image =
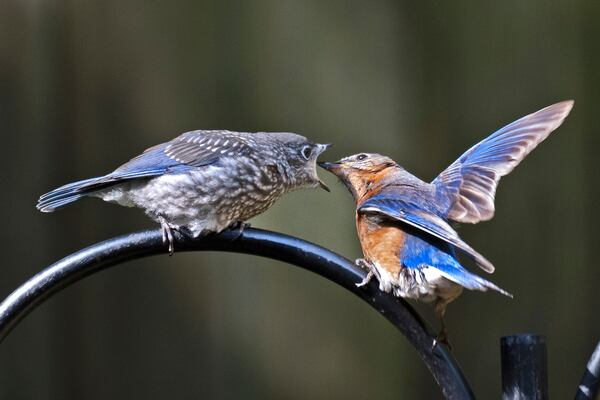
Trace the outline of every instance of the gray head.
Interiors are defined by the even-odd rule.
[[[292,133],[282,132],[272,132],[264,133],[260,132],[255,134],[255,138],[271,149],[283,168],[289,190],[319,186],[329,192],[329,189],[320,179],[317,174],[317,166],[316,162],[319,155],[329,148],[331,144],[323,144],[315,143],[300,135]]]

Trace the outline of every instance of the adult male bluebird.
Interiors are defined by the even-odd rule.
[[[316,170],[316,158],[330,146],[314,143],[304,137],[294,133],[272,132],[247,133],[218,130],[199,130],[184,133],[171,141],[152,147],[107,175],[75,182],[58,188],[40,197],[37,208],[43,212],[50,212],[85,196],[96,197],[125,206],[143,208],[149,217],[161,224],[164,242],[169,244],[169,252],[173,254],[173,240],[172,231],[184,228],[194,237],[213,232],[219,232],[229,227],[243,228],[245,221],[265,211],[284,194],[297,189],[320,186],[328,190],[318,177]]]
[[[490,282],[466,270],[458,260],[457,253],[464,255],[488,273],[495,271],[493,265],[460,238],[449,222],[474,223],[491,219],[494,214],[494,197],[499,179],[510,172],[542,141],[561,124],[572,108],[574,101],[563,101],[524,117],[506,126],[472,147],[431,182],[427,183],[412,175],[391,159],[383,155],[362,153],[344,158],[334,163],[319,163],[322,167],[336,175],[347,187],[355,199],[357,231],[365,259],[358,259],[356,263],[370,271],[359,287],[365,284],[374,276],[378,279],[380,290],[402,297],[434,303],[434,310],[441,323],[441,330],[438,339],[447,343],[447,331],[444,322],[445,307],[460,295],[463,288],[484,291],[491,289],[511,297],[509,293]]]

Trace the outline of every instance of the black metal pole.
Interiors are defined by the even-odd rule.
[[[531,334],[522,334],[518,335],[501,337],[502,393],[503,400],[548,400],[547,362],[547,353],[545,337],[541,335]]]
[[[596,399],[600,389],[600,343],[599,341],[587,364],[587,367],[582,378],[575,397],[576,400],[591,400]]]
[[[446,399],[474,399],[473,394],[456,361],[443,345],[432,346],[434,338],[419,315],[403,300],[380,291],[375,281],[359,289],[354,285],[365,277],[365,273],[350,261],[320,246],[289,236],[267,231],[247,228],[240,234],[231,230],[195,240],[176,234],[175,251],[226,251],[258,255],[290,263],[316,273],[342,286],[364,300],[391,322],[409,341],[417,351],[439,385]],[[62,289],[87,276],[124,261],[167,252],[163,243],[160,230],[138,232],[114,238],[79,251],[46,268],[19,287],[0,304],[0,342],[29,313],[44,301]]]

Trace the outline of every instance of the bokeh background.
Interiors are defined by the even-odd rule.
[[[467,293],[450,306],[447,319],[457,357],[479,398],[498,398],[500,393],[499,337],[509,334],[534,331],[548,336],[550,391],[554,398],[572,397],[588,356],[600,336],[600,269],[596,257],[599,237],[598,110],[600,103],[600,3],[596,1],[509,1],[495,2],[262,0],[258,1],[207,0],[157,1],[3,0],[0,5],[0,131],[3,144],[0,207],[2,254],[0,288],[1,297],[48,264],[80,248],[126,232],[154,226],[142,213],[93,200],[82,201],[52,215],[39,214],[34,207],[38,195],[69,181],[107,173],[145,148],[192,129],[299,132],[319,142],[336,143],[324,158],[333,159],[360,151],[387,153],[422,179],[430,180],[472,144],[510,121],[557,101],[573,97],[577,104],[563,126],[501,183],[497,197],[497,215],[491,222],[462,228],[461,235],[497,265],[493,281],[516,295],[513,301],[493,293]],[[275,399],[428,399],[441,397],[436,385],[408,342],[383,318],[346,291],[317,276],[281,263],[249,256],[213,253],[153,257],[102,272],[60,293],[35,311],[0,346],[0,397],[13,399],[246,398]],[[332,195],[317,190],[292,193],[252,224],[309,239],[353,259],[359,256],[350,195],[330,175],[320,173],[333,188]],[[434,323],[430,308],[417,306],[424,316]]]

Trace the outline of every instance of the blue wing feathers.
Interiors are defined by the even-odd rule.
[[[77,200],[82,197],[106,188],[129,180],[149,178],[166,174],[182,173],[194,168],[202,167],[219,162],[220,158],[224,155],[230,156],[248,153],[251,149],[243,135],[248,135],[243,133],[224,131],[191,131],[181,135],[171,141],[151,147],[144,152],[118,168],[113,172],[105,176],[83,180],[65,185],[41,196],[36,207],[45,212],[49,212]]]
[[[444,216],[453,221],[464,223],[474,223],[491,219],[495,213],[494,199],[497,186],[501,177],[509,173],[541,142],[562,123],[570,111],[573,105],[573,101],[565,101],[545,108],[511,123],[492,134],[469,149],[437,177],[432,183],[437,187],[439,200],[446,205]],[[486,175],[484,180],[479,179],[479,175]]]
[[[493,271],[493,265],[462,241],[449,225],[439,225],[444,222],[436,216],[425,212],[417,205],[396,199],[392,199],[381,196],[375,196],[362,204],[359,210],[376,210],[381,214],[410,224],[416,231],[408,230],[409,234],[400,254],[403,265],[407,268],[435,268],[446,278],[468,289],[485,291],[491,289],[511,297],[512,295],[494,284],[466,270],[456,258],[455,249],[458,249],[477,262],[480,267],[489,272]]]
[[[393,199],[375,196],[361,204],[361,208],[366,208],[375,206],[383,212],[399,219],[405,219],[439,234],[443,234],[442,230],[432,222],[417,214],[417,212],[423,213],[423,208],[415,204],[397,199]]]
[[[490,273],[494,271],[494,266],[486,259],[461,239],[456,232],[447,222],[434,212],[424,209],[425,204],[422,206],[395,198],[385,197],[391,194],[375,195],[363,203],[358,207],[357,211],[361,213],[376,213],[409,225],[421,232],[421,236],[426,235],[448,244],[460,250],[486,272]]]
[[[168,143],[164,143],[150,148],[141,154],[135,157],[115,170],[110,176],[123,176],[141,174],[149,174],[154,172],[163,171],[169,168],[181,164],[169,157],[163,152]]]

